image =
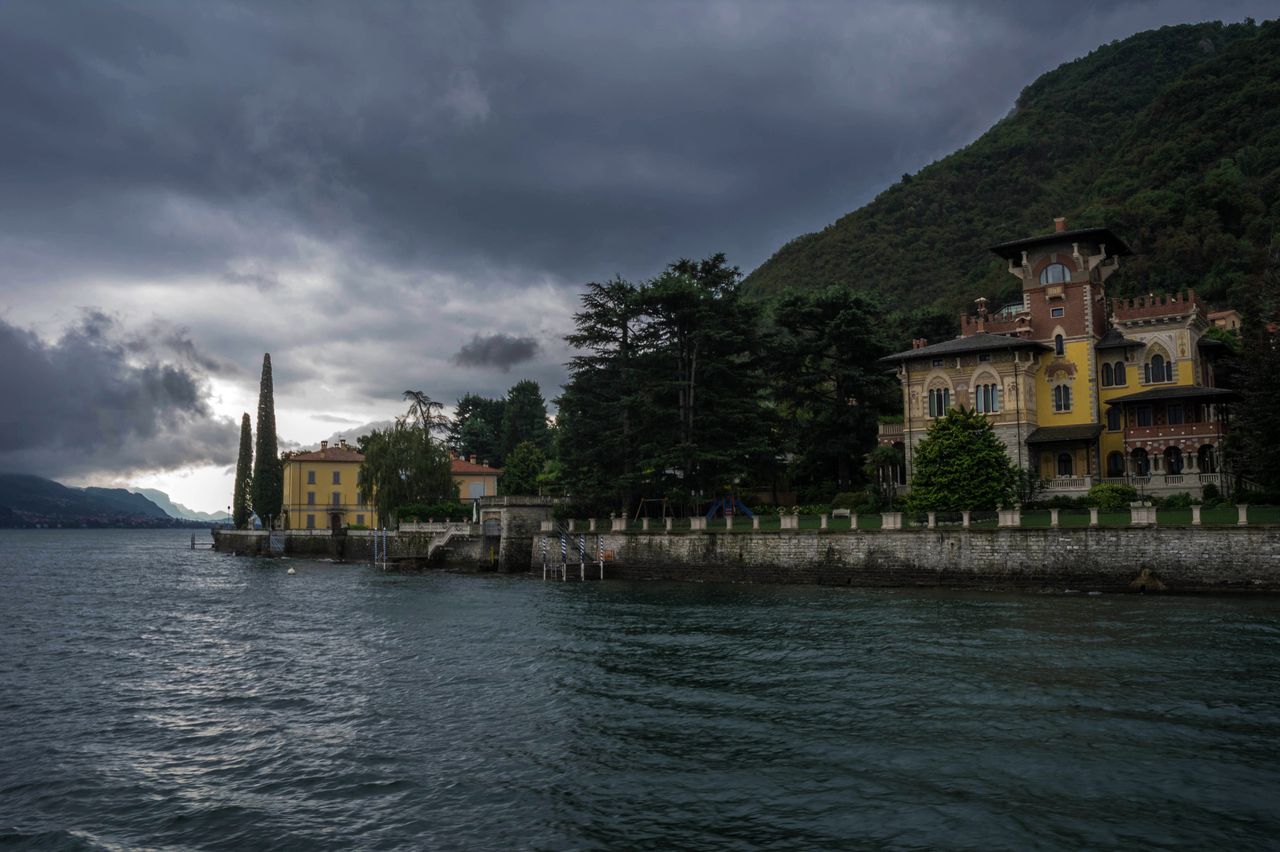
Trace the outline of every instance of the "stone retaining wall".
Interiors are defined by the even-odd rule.
[[[613,552],[605,573],[608,578],[875,586],[919,586],[1118,591],[1280,591],[1280,527],[1162,528],[1149,529],[981,529],[965,530],[708,532],[666,533],[602,533],[605,550]],[[530,568],[541,571],[541,534],[534,539]],[[559,555],[558,539],[548,536],[548,553]]]
[[[336,535],[312,535],[301,532],[286,531],[276,534],[285,536],[285,556],[355,562],[370,562],[373,556],[373,536],[371,532],[359,531]],[[453,534],[444,550],[438,552],[431,561],[432,565],[473,568],[491,561],[479,536]],[[259,531],[214,530],[214,546],[217,551],[252,556],[267,554],[267,533]],[[421,560],[424,564],[434,536],[440,534],[402,532],[391,534],[388,539],[388,555],[393,560]]]

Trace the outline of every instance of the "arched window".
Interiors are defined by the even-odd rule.
[[[1043,284],[1051,284],[1064,283],[1069,281],[1071,276],[1070,270],[1064,265],[1060,263],[1053,263],[1040,272],[1040,282]]]
[[[1141,476],[1147,476],[1150,472],[1150,459],[1145,449],[1137,448],[1132,451],[1131,456],[1133,464],[1134,474]]]
[[[1161,354],[1157,353],[1152,355],[1150,359],[1144,366],[1144,378],[1147,383],[1169,382],[1173,381],[1173,367],[1172,360],[1166,360]]]
[[[1073,458],[1070,453],[1065,452],[1058,454],[1057,461],[1057,476],[1068,477],[1073,475]]]
[[[988,414],[997,413],[1001,410],[1001,395],[1000,386],[995,383],[981,383],[974,386],[974,408],[976,412]]]
[[[1116,478],[1123,477],[1125,473],[1125,462],[1124,455],[1118,451],[1112,451],[1107,458],[1107,476],[1110,478]]]
[[[1166,473],[1173,475],[1181,474],[1183,469],[1183,455],[1180,449],[1176,447],[1168,447],[1163,454],[1165,465]]]
[[[1054,387],[1054,408],[1055,412],[1065,412],[1071,410],[1071,388],[1067,385],[1058,385]]]
[[[1213,445],[1201,445],[1198,451],[1198,466],[1201,473],[1211,474],[1217,472],[1217,454]]]
[[[950,407],[950,389],[945,387],[931,388],[928,393],[929,397],[929,417],[934,418],[943,416]]]
[[[1122,413],[1119,406],[1112,405],[1108,408],[1106,417],[1107,419],[1107,429],[1110,431],[1120,431],[1122,428]]]
[[[1062,356],[1065,354],[1064,336],[1060,334],[1054,336],[1054,347],[1055,355]]]
[[[1117,361],[1114,366],[1113,380],[1115,386],[1123,386],[1127,384],[1126,371],[1125,363],[1122,361]]]
[[[1102,385],[1105,387],[1109,387],[1113,385],[1113,368],[1110,362],[1104,362],[1102,366]]]

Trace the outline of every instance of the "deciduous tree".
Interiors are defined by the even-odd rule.
[[[908,505],[912,511],[937,511],[988,510],[1015,503],[1018,471],[985,417],[963,408],[956,408],[934,421],[912,454],[913,467]]]

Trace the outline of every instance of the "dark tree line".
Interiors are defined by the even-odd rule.
[[[872,300],[839,287],[793,293],[770,306],[743,297],[740,272],[719,254],[700,261],[678,260],[653,279],[638,285],[621,279],[589,284],[568,342],[580,352],[569,364],[571,375],[559,400],[557,449],[562,487],[571,497],[595,507],[630,513],[640,498],[666,498],[685,508],[727,495],[775,490],[780,482],[828,498],[836,491],[857,488],[863,483],[863,457],[873,444],[877,412],[896,406],[896,383],[876,361],[890,351],[885,330],[885,312]]]

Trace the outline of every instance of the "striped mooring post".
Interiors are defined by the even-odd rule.
[[[600,579],[604,580],[604,546],[603,537],[598,535],[597,538],[597,555],[600,574]]]

